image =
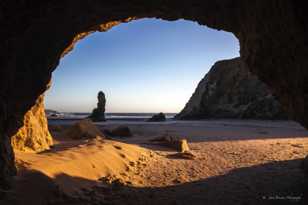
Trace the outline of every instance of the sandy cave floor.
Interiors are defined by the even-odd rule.
[[[94,139],[88,140],[73,140],[56,137],[56,145],[52,150],[38,154],[17,152],[16,157],[20,170],[13,196],[7,203],[18,204],[22,198],[23,204],[149,204],[174,204],[178,205],[209,204],[307,204],[307,178],[300,167],[301,161],[308,153],[308,131],[303,128],[296,123],[287,121],[252,121],[230,120],[214,120],[210,121],[190,121],[155,123],[133,122],[109,122],[96,124],[102,129],[108,129],[121,125],[127,125],[135,136],[128,138],[115,138],[111,140]],[[148,140],[166,134],[187,138],[191,149],[196,156],[194,160],[181,159],[172,157],[175,151],[169,148],[151,144]]]

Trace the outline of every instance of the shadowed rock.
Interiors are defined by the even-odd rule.
[[[101,90],[98,94],[97,98],[98,98],[97,108],[93,109],[91,116],[90,114],[90,119],[95,122],[102,121],[106,121],[105,116],[105,110],[106,100],[105,95]]]
[[[166,121],[166,117],[164,113],[160,112],[160,113],[154,115],[149,119],[146,121],[151,122],[155,122]]]
[[[119,126],[110,131],[110,135],[112,136],[125,137],[130,137],[132,136],[131,129],[130,131],[129,127],[125,126]]]
[[[250,73],[247,67],[238,57],[234,59],[221,61],[216,62],[211,69],[200,82],[197,88],[183,110],[175,117],[178,119],[193,119],[216,118],[227,118],[276,119],[287,119],[286,115],[282,109],[282,107],[272,94],[269,88],[254,75]]]

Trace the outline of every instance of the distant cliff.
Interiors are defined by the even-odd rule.
[[[262,119],[286,119],[286,114],[284,113],[280,104],[271,93],[268,87],[255,76],[251,74],[238,57],[230,60],[217,61],[205,77],[201,80],[192,96],[184,108],[176,117],[178,119],[195,119],[218,118],[239,118]]]

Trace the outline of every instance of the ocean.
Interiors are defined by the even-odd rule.
[[[106,113],[105,116],[107,120],[111,120],[138,121],[144,121],[150,118],[155,114],[158,114],[156,113]],[[62,112],[58,112],[56,113],[47,113],[47,116],[48,120],[78,120],[83,119],[89,116],[91,114],[89,113],[74,113]],[[178,113],[164,113],[166,116],[167,120],[170,120],[174,118],[174,116]]]

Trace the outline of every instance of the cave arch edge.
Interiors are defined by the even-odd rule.
[[[36,100],[47,88],[52,72],[56,67],[67,48],[74,43],[76,35],[97,30],[97,26],[115,21],[123,21],[128,18],[160,18],[166,20],[184,19],[194,21],[212,28],[232,32],[239,39],[242,59],[248,66],[250,70],[271,87],[289,114],[291,118],[299,122],[307,128],[308,124],[308,91],[307,87],[308,77],[308,63],[306,59],[307,49],[307,31],[308,25],[305,13],[307,7],[305,3],[290,1],[251,1],[241,0],[237,1],[231,0],[214,1],[206,0],[185,1],[165,0],[154,1],[131,0],[119,3],[94,0],[89,3],[89,1],[75,0],[73,4],[71,0],[62,0],[64,1],[42,2],[36,4],[18,3],[10,1],[4,6],[0,6],[1,11],[4,11],[6,18],[0,17],[1,30],[0,35],[4,41],[0,45],[0,50],[7,51],[0,54],[1,73],[0,78],[0,145],[0,187],[6,187],[4,185],[14,173],[14,158],[7,139],[17,132],[18,128],[22,126],[23,115],[34,105]],[[19,12],[13,12],[18,8]]]

